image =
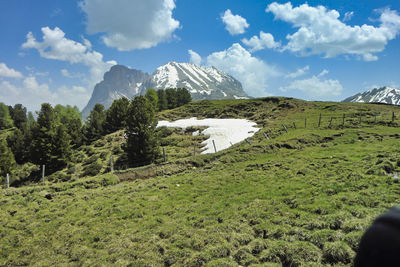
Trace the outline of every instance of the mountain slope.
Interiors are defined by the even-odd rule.
[[[371,89],[363,93],[360,93],[345,99],[341,102],[357,102],[361,103],[365,102],[369,102],[384,103],[389,104],[400,105],[400,90],[398,89],[393,88],[384,86],[386,87],[384,87]]]
[[[105,108],[109,108],[114,100],[124,96],[130,98],[140,94],[144,94],[148,88],[164,89],[169,88],[187,88],[190,92],[193,100],[210,99],[231,99],[248,98],[242,87],[241,83],[231,76],[213,67],[203,67],[187,63],[181,63],[171,62],[157,68],[152,75],[120,65],[113,66],[109,71],[105,73],[103,80],[95,86],[92,96],[87,105],[82,112],[83,118],[86,118],[96,103],[103,104]]]
[[[83,109],[82,114],[83,118],[86,118],[90,113],[96,103],[99,103],[103,105],[107,108],[110,107],[113,101],[122,97],[132,98],[140,93],[145,83],[149,81],[151,75],[143,72],[139,70],[130,69],[124,66],[120,65],[115,65],[107,72],[104,75],[103,81],[102,81],[96,85],[93,91],[91,98],[85,108]]]
[[[248,98],[243,89],[241,83],[231,76],[222,71],[219,70],[214,67],[203,67],[188,63],[182,63],[170,62],[165,65],[161,66],[153,73],[152,80],[152,86],[158,89],[171,88],[179,88],[184,87],[189,90],[194,100],[209,99],[220,99],[227,98],[231,99],[240,98]]]

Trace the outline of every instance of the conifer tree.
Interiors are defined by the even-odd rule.
[[[124,149],[127,154],[129,162],[129,165],[134,167],[152,163],[159,155],[159,149],[158,138],[155,130],[158,122],[155,113],[154,107],[146,97],[142,96],[138,96],[130,103],[126,131],[127,140]]]
[[[10,149],[7,145],[5,138],[1,137],[0,138],[0,177],[5,177],[7,173],[10,173],[13,169],[14,168],[16,163],[13,155]]]
[[[177,97],[176,89],[170,88],[169,88],[165,90],[168,105],[168,109],[172,109],[177,107],[178,106]]]
[[[106,112],[106,117],[105,121],[104,126],[105,133],[112,133],[119,130],[124,128],[126,126],[126,122],[128,111],[130,101],[125,97],[123,97],[123,98],[115,100],[114,101],[111,106]]]
[[[90,143],[102,137],[105,131],[104,130],[104,125],[106,117],[106,114],[104,110],[104,106],[100,104],[96,104],[87,119],[84,131],[86,140],[89,144]]]
[[[156,90],[153,88],[149,88],[146,92],[145,97],[146,95],[146,97],[151,103],[154,107],[157,112],[158,108],[158,96]]]
[[[166,90],[160,89],[157,90],[158,100],[158,110],[160,111],[168,109],[168,104],[167,97],[165,91]]]
[[[72,147],[76,148],[82,145],[83,141],[82,122],[81,116],[79,110],[75,105],[74,107],[67,105],[68,106],[56,105],[54,109],[57,114],[59,118],[61,123],[64,125],[67,132],[70,137]]]
[[[12,127],[13,127],[13,122],[11,116],[10,117],[9,107],[5,105],[6,104],[0,102],[0,130],[8,129]]]
[[[11,107],[9,108],[11,112],[10,113],[12,119],[14,123],[14,126],[21,130],[26,126],[27,120],[27,109],[21,104],[15,104],[14,107]]]
[[[61,124],[57,114],[49,103],[43,103],[38,116],[37,122],[32,125],[32,140],[30,149],[31,159],[32,162],[39,165],[46,165],[46,170],[51,173],[65,167],[71,154],[70,145],[70,138],[66,131],[65,127]]]
[[[181,106],[186,104],[190,102],[191,102],[192,99],[190,94],[188,90],[185,88],[178,88],[176,92],[177,96],[177,102],[178,106]]]

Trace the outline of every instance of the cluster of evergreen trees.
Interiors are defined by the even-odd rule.
[[[160,90],[149,89],[144,96],[138,96],[131,100],[123,98],[114,101],[109,109],[105,110],[103,105],[96,104],[84,124],[82,121],[81,116],[77,107],[57,105],[53,107],[47,103],[42,104],[36,120],[31,112],[27,113],[27,109],[20,104],[13,105],[13,107],[0,103],[0,176],[4,177],[6,173],[10,173],[16,165],[30,162],[37,165],[46,165],[46,172],[51,173],[66,167],[71,158],[72,150],[77,148],[84,144],[89,144],[105,135],[122,129],[126,131],[126,143],[124,147],[129,166],[137,166],[152,163],[158,156],[158,142],[155,130],[157,125],[156,112],[183,105],[191,101],[190,93],[184,88]]]

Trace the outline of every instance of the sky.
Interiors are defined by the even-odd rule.
[[[340,101],[352,95],[375,87],[388,86],[400,88],[398,69],[400,59],[400,2],[396,0],[377,1],[373,0],[356,1],[336,0],[314,1],[216,0],[85,0],[75,1],[53,0],[0,0],[0,102],[10,105],[21,103],[32,111],[40,109],[40,104],[46,102],[53,104],[76,105],[81,109],[87,104],[96,83],[101,81],[104,73],[113,65],[119,64],[151,73],[158,67],[171,61],[192,63],[204,66],[213,66],[226,72],[240,81],[246,93],[252,97],[271,96],[289,96],[307,100]]]

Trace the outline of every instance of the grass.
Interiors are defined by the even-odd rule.
[[[212,155],[190,156],[187,147],[175,145],[172,140],[199,142],[180,130],[167,136],[169,149],[176,148],[175,154],[167,164],[154,166],[155,174],[141,179],[128,179],[136,170],[129,170],[121,174],[105,174],[92,177],[74,178],[72,181],[0,190],[0,265],[69,266],[107,265],[132,266],[292,266],[351,265],[362,234],[375,217],[390,207],[399,204],[400,183],[388,175],[399,171],[398,124],[390,122],[392,112],[399,112],[397,107],[385,105],[309,102],[292,99],[267,98],[251,100],[200,101],[160,114],[160,118],[174,119],[193,116],[220,117],[228,116],[253,119],[263,128],[252,139],[252,145],[244,142]],[[82,166],[93,155],[100,156],[102,150],[114,150],[106,144],[83,152]],[[350,117],[360,111],[381,114],[377,123],[373,123],[374,117],[367,117],[359,124],[357,116]],[[343,127],[338,120],[329,127],[330,116],[340,117],[344,112],[348,119]],[[322,114],[322,124],[317,128],[319,114]],[[288,126],[288,134],[282,128],[282,123]],[[304,117],[310,124],[304,128]],[[270,136],[271,140],[264,138],[264,132]]]

